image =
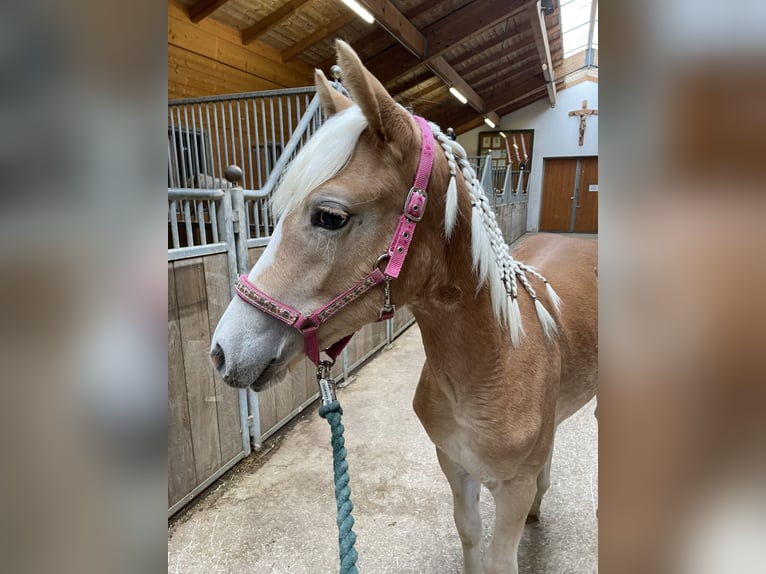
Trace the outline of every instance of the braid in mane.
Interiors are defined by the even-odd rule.
[[[445,204],[445,235],[448,240],[452,236],[458,216],[457,179],[458,167],[464,179],[471,201],[472,256],[474,272],[478,275],[477,290],[488,280],[494,315],[498,321],[507,323],[514,347],[518,346],[524,331],[518,301],[518,281],[533,300],[538,318],[546,337],[551,337],[557,333],[557,326],[553,318],[538,299],[535,291],[528,279],[527,272],[545,283],[547,293],[558,314],[562,302],[545,277],[532,268],[512,258],[509,249],[497,224],[495,215],[473,168],[467,160],[465,150],[456,142],[447,137],[437,125],[429,122],[432,132],[444,151],[449,167],[450,175]]]

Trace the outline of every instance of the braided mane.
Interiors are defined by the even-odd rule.
[[[471,226],[473,267],[478,277],[478,287],[488,281],[494,314],[499,323],[508,325],[513,345],[517,347],[524,333],[518,301],[518,281],[534,302],[536,312],[546,337],[551,337],[557,333],[557,326],[552,316],[539,300],[528,278],[527,273],[542,281],[557,313],[560,313],[561,301],[545,277],[532,268],[512,258],[509,248],[496,222],[496,217],[473,168],[467,160],[465,150],[461,145],[447,137],[436,124],[429,122],[434,136],[441,145],[449,165],[450,177],[446,196],[444,222],[445,235],[449,239],[453,233],[458,214],[457,181],[458,169],[463,176],[471,201]]]

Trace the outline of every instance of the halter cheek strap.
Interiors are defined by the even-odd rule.
[[[376,264],[373,271],[319,309],[307,316],[290,306],[271,297],[253,285],[244,274],[240,276],[235,287],[238,296],[252,306],[299,331],[304,337],[306,355],[318,366],[320,361],[320,352],[317,333],[320,326],[344,307],[367,292],[376,285],[385,282],[385,302],[379,317],[379,321],[391,318],[394,313],[394,308],[390,303],[389,282],[399,276],[410,246],[416,225],[423,217],[427,201],[426,192],[434,158],[434,139],[430,128],[425,120],[418,116],[413,116],[421,130],[421,152],[414,183],[407,196],[403,210],[387,252],[377,260],[388,259],[385,271],[381,271]],[[333,363],[351,339],[354,334],[350,334],[324,350]]]

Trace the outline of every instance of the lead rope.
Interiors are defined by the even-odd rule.
[[[332,363],[323,360],[317,367],[317,377],[322,403],[319,410],[319,415],[328,421],[331,431],[331,440],[333,455],[333,464],[337,518],[340,563],[339,570],[340,574],[359,574],[356,564],[359,555],[354,547],[356,540],[356,535],[353,531],[354,520],[352,514],[353,506],[349,484],[348,464],[345,459],[347,453],[343,434],[344,430],[341,420],[343,410],[335,394],[335,383],[331,376]]]

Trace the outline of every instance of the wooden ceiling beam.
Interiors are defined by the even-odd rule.
[[[351,22],[357,17],[353,12],[339,17],[333,20],[307,37],[281,52],[281,61],[285,63],[295,58],[303,52],[336,32]]]
[[[366,60],[365,65],[384,85],[405,74],[421,63],[427,63],[432,59],[442,55],[457,44],[466,42],[491,27],[529,9],[530,0],[512,0],[508,2],[473,2],[462,7],[443,18],[426,27],[421,31],[427,43],[427,57],[422,60],[413,55],[400,45],[395,45]]]
[[[390,0],[360,0],[360,3],[366,7],[374,16],[378,24],[384,28],[387,32],[419,58],[424,58],[426,55],[426,41],[424,37],[405,15],[394,6]]]
[[[533,7],[528,10],[528,15],[531,27],[541,64],[542,73],[544,78],[549,101],[552,108],[556,103],[556,92],[554,72],[551,59],[551,55],[546,25],[541,6],[541,0],[537,0]]]
[[[228,2],[230,0],[198,0],[196,3],[189,7],[188,12],[191,22],[198,23],[211,14],[216,10]]]
[[[443,57],[440,56],[432,59],[427,66],[433,70],[435,74],[442,78],[448,86],[454,87],[464,95],[468,101],[468,104],[476,110],[476,112],[488,118],[496,124],[499,124],[499,117],[492,109],[487,107],[486,103],[482,97],[449,65]]]
[[[243,31],[242,34],[242,43],[247,46],[270,29],[288,18],[300,7],[311,0],[290,0],[273,12]]]

